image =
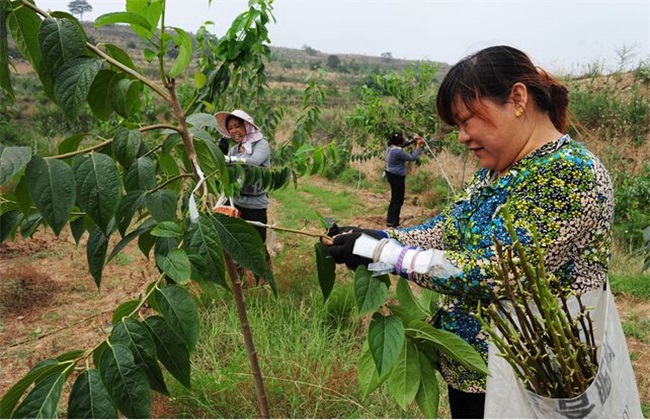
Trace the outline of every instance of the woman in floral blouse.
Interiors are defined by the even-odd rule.
[[[383,241],[357,232],[338,235],[329,250],[337,263],[345,263],[351,268],[372,262],[375,247],[380,243],[383,248],[376,260],[396,267],[393,272],[444,295],[433,322],[435,326],[457,334],[473,346],[487,360],[487,335],[472,314],[480,302],[487,304],[497,275],[494,239],[507,244],[513,243],[505,228],[501,209],[506,207],[512,215],[520,242],[532,247],[531,225],[535,227],[545,252],[545,267],[566,286],[582,292],[602,287],[605,283],[611,249],[611,229],[613,210],[612,184],[606,169],[588,149],[567,135],[568,90],[555,79],[535,66],[524,52],[505,46],[497,46],[484,49],[458,62],[446,75],[438,91],[437,112],[444,122],[458,128],[460,142],[471,150],[482,166],[455,199],[454,203],[440,214],[422,225],[401,229],[388,229],[371,236],[391,238]],[[483,418],[486,378],[443,356],[440,367],[449,387],[449,399],[453,418]]]

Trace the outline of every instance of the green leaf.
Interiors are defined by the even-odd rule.
[[[225,252],[232,256],[235,261],[247,269],[258,275],[263,276],[266,274],[267,270],[264,248],[260,235],[251,225],[241,219],[233,218],[217,213],[211,215],[212,220],[221,240]]]
[[[114,326],[120,323],[124,317],[130,316],[140,305],[140,300],[131,300],[124,302],[118,306],[114,312],[111,322]]]
[[[37,381],[35,386],[21,403],[12,415],[17,418],[31,418],[48,419],[57,417],[57,408],[65,382],[72,371],[70,363],[63,371],[53,373]]]
[[[204,279],[226,287],[226,278],[223,248],[219,235],[211,219],[203,214],[200,214],[198,222],[190,224],[185,242],[187,249],[198,254],[205,266],[201,274]]]
[[[387,372],[383,377],[379,376],[372,354],[369,348],[367,340],[364,344],[361,356],[357,365],[357,370],[359,386],[364,399],[368,397],[372,392],[382,385],[389,375]]]
[[[86,57],[78,57],[65,62],[57,73],[55,79],[54,90],[57,101],[68,118],[72,118],[78,116],[85,103],[91,88],[93,82],[102,65],[102,61],[98,59],[93,59]]]
[[[26,166],[32,157],[32,152],[30,147],[13,147],[15,146],[6,147],[0,143],[0,186],[2,186],[10,180]]]
[[[101,282],[103,270],[105,264],[108,245],[108,238],[99,226],[94,226],[90,232],[86,249],[89,270],[99,290]]]
[[[127,235],[123,237],[113,249],[106,262],[107,263],[109,262],[116,256],[130,243],[136,238],[140,237],[142,235],[148,235],[155,223],[151,218],[147,219],[136,228]]]
[[[127,119],[139,111],[141,105],[140,98],[140,94],[142,90],[142,85],[139,81],[128,79],[121,79],[116,81],[111,87],[110,94],[110,103],[114,110],[121,116]]]
[[[22,56],[29,61],[36,72],[48,97],[54,101],[53,86],[53,80],[48,69],[43,65],[41,51],[39,41],[39,31],[42,21],[38,14],[32,10],[26,7],[17,7],[7,16],[7,23],[17,47],[20,51]]]
[[[72,168],[65,163],[55,159],[45,159],[35,155],[28,165],[25,174],[32,199],[44,220],[51,226],[57,236],[68,222],[76,199],[75,177]]]
[[[165,255],[157,254],[155,256],[155,260],[156,264],[160,269],[164,273],[175,282],[179,284],[184,284],[190,281],[191,275],[191,267],[189,259],[184,250],[180,249],[174,249]]]
[[[113,12],[111,13],[107,13],[100,16],[95,20],[95,28],[99,28],[103,26],[111,24],[124,23],[139,27],[148,32],[153,31],[150,22],[145,18],[139,14],[127,12]]]
[[[107,389],[102,381],[99,371],[95,369],[88,369],[79,375],[73,386],[69,397],[67,417],[80,419],[93,418],[113,419],[118,418],[118,412],[116,407],[112,401]]]
[[[81,157],[75,160],[74,169],[77,186],[77,201],[80,207],[87,213],[90,218],[106,232],[109,222],[114,216],[121,199],[121,180],[116,164],[110,157],[102,153],[93,153],[87,156]]]
[[[144,319],[144,324],[148,329],[152,336],[156,345],[158,358],[167,369],[171,375],[175,377],[179,382],[187,388],[191,388],[190,379],[190,354],[187,346],[183,340],[173,331],[162,317],[158,316],[152,316]]]
[[[102,69],[97,74],[94,79],[87,97],[87,101],[92,112],[100,119],[105,121],[111,118],[114,111],[112,104],[113,91],[119,80],[124,79],[123,75],[112,70],[106,69]]]
[[[163,394],[169,395],[162,372],[157,362],[157,353],[155,344],[148,329],[138,321],[132,318],[123,318],[120,322],[115,325],[112,331],[109,339],[111,343],[118,343],[127,346],[132,353],[136,364],[146,375],[151,388],[152,389]]]
[[[427,310],[424,309],[415,298],[412,292],[412,290],[407,280],[400,277],[397,283],[396,292],[397,299],[400,301],[400,307],[407,312],[408,316],[412,319],[423,319],[430,315]]]
[[[0,418],[11,418],[16,405],[27,388],[33,383],[38,382],[42,379],[59,373],[66,369],[70,364],[60,363],[53,359],[47,359],[38,364],[34,367],[23,377],[10,388],[2,397],[0,401]]]
[[[336,265],[333,259],[329,254],[327,247],[318,241],[315,245],[315,250],[317,270],[319,283],[325,300],[327,300],[333,288],[335,280],[336,272],[335,274]]]
[[[142,136],[139,130],[132,130],[122,127],[118,129],[113,138],[113,151],[118,161],[124,168],[128,169],[136,159],[139,150],[142,144]]]
[[[147,208],[156,222],[173,221],[177,219],[176,215],[177,205],[177,197],[175,193],[168,189],[164,189],[149,193],[145,197],[145,204]]]
[[[181,74],[189,64],[192,56],[192,42],[190,36],[182,29],[175,27],[173,28],[176,33],[176,37],[173,38],[175,45],[180,49],[177,57],[168,73],[168,77],[175,78]]]
[[[374,311],[380,306],[384,304],[385,300],[388,295],[388,288],[384,281],[379,278],[371,277],[370,273],[365,266],[359,266],[355,272],[354,287],[356,303],[360,315]]]
[[[0,95],[4,96],[9,104],[13,103],[15,99],[15,94],[11,82],[11,77],[9,67],[9,51],[6,14],[10,12],[9,5],[5,6],[3,1],[0,5]]]
[[[201,89],[206,85],[207,79],[206,75],[202,72],[196,72],[194,76],[194,82],[196,89]]]
[[[467,367],[478,372],[486,375],[489,373],[487,369],[486,363],[478,352],[468,343],[456,334],[443,330],[435,328],[425,321],[412,321],[408,326],[408,330],[416,332],[416,337],[430,341],[437,348],[447,356],[461,363]]]
[[[384,316],[380,313],[374,313],[370,323],[368,333],[368,339],[370,350],[380,376],[387,374],[393,367],[401,351],[404,344],[404,327],[402,322],[398,317],[392,316]]]
[[[155,291],[155,299],[159,309],[166,322],[177,335],[183,339],[189,349],[193,350],[198,342],[199,324],[198,310],[196,304],[187,291],[182,287],[171,285]]]
[[[439,396],[439,386],[434,366],[423,352],[418,352],[418,356],[420,369],[420,379],[421,377],[420,387],[415,398],[417,404],[425,418],[438,418]]]
[[[136,67],[133,61],[126,51],[115,45],[111,44],[104,44],[103,47],[108,55],[113,58],[120,63],[129,68],[135,70]]]
[[[146,191],[156,188],[156,160],[144,156],[137,159],[129,168],[124,177],[124,185],[127,192],[135,190],[142,190]]]
[[[100,373],[102,380],[113,400],[124,415],[129,418],[151,418],[151,395],[146,376],[135,364],[134,357],[128,347],[120,343],[114,344],[110,343],[101,356]]]
[[[50,71],[49,75],[57,75],[60,69],[65,63],[77,58],[85,55],[85,48],[86,38],[84,33],[75,22],[69,19],[62,19],[46,18],[41,25],[39,35],[39,43],[44,67]]]
[[[153,34],[158,25],[163,10],[161,2],[146,0],[126,0],[126,11],[137,14],[145,18],[149,23],[149,25],[152,29],[148,31],[138,25],[131,25],[132,29],[142,38],[148,40]]]
[[[152,229],[151,234],[158,237],[181,237],[183,232],[183,228],[179,224],[175,222],[171,222],[163,222],[159,223]]]
[[[196,128],[203,128],[207,127],[216,129],[217,127],[216,119],[213,114],[203,113],[195,113],[190,115],[186,118],[186,122]]]
[[[10,210],[0,215],[0,243],[9,237],[13,238],[15,231],[23,217],[19,210]]]
[[[122,236],[125,236],[128,229],[131,225],[133,218],[137,212],[144,208],[145,197],[146,193],[141,190],[134,190],[123,196],[117,209],[115,216],[118,228]]]
[[[89,133],[77,133],[79,134],[74,134],[66,138],[60,143],[59,142],[58,151],[59,154],[64,154],[76,151],[78,148],[82,140],[87,136],[89,136]]]
[[[398,358],[392,369],[387,381],[388,388],[394,398],[403,411],[413,402],[420,387],[420,368],[419,363],[418,350],[412,342],[406,341]],[[430,374],[435,374],[433,370]]]

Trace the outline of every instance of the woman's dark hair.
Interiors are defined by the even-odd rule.
[[[388,137],[388,145],[401,145],[404,140],[404,138],[403,133],[399,132],[392,132]]]
[[[458,99],[469,109],[479,114],[478,103],[479,98],[488,98],[499,103],[505,103],[508,99],[513,85],[518,82],[525,84],[540,110],[548,112],[551,121],[559,131],[566,132],[567,125],[568,91],[561,83],[543,70],[535,66],[526,54],[512,47],[506,46],[496,46],[486,48],[462,59],[449,70],[442,82],[437,95],[437,110],[441,120],[450,125],[457,124],[451,108]]]

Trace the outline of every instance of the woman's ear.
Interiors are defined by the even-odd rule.
[[[527,88],[525,84],[520,82],[516,82],[513,86],[511,90],[510,97],[509,99],[517,106],[526,107],[528,93]]]

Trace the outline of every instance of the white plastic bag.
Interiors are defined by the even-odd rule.
[[[595,380],[584,393],[577,397],[566,399],[553,399],[540,396],[525,389],[522,382],[516,378],[513,369],[503,357],[498,356],[499,350],[491,341],[489,345],[488,366],[490,374],[487,380],[486,391],[485,418],[642,418],[641,404],[623,330],[613,297],[608,285],[606,290],[599,289],[582,295],[581,299],[586,308],[594,308],[590,313],[594,326],[594,331],[598,352],[599,369]],[[572,313],[577,306],[577,302],[574,298],[568,302]]]

